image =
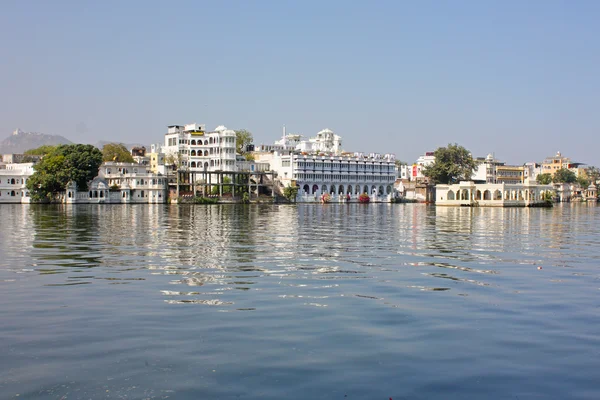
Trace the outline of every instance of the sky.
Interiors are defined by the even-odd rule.
[[[204,123],[210,130],[219,125],[252,131],[256,144],[277,141],[285,124],[287,132],[312,136],[325,127],[342,136],[344,151],[395,153],[398,159],[411,163],[421,154],[455,142],[480,157],[492,153],[499,159],[515,164],[542,160],[558,151],[578,162],[600,166],[600,108],[600,1],[505,0],[365,1],[146,1],[49,1],[3,0],[0,6],[0,140],[16,129],[62,135],[75,142],[95,143],[101,140],[150,144],[163,142],[167,124]]]

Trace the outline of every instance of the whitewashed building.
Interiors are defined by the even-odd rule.
[[[426,152],[425,154],[420,156],[412,165],[404,165],[400,166],[399,171],[398,178],[411,181],[422,180],[426,178],[423,172],[426,167],[433,164],[435,160],[434,152]]]
[[[543,204],[545,195],[548,192],[554,195],[554,188],[550,185],[526,184],[506,184],[502,183],[494,184],[477,184],[472,181],[465,181],[455,184],[445,185],[440,184],[436,185],[436,199],[435,204],[442,206],[475,206],[520,207],[532,206]]]
[[[0,169],[0,203],[30,203],[30,194],[26,186],[27,180],[34,174],[33,163],[11,163],[5,165],[4,168]]]
[[[197,123],[184,125],[170,125],[165,136],[165,143],[163,149],[167,159],[174,158],[179,161],[180,167],[191,172],[214,171],[236,171],[236,136],[235,131],[228,129],[224,126],[218,126],[213,132],[206,132],[204,124],[198,124]]]
[[[70,204],[158,204],[167,202],[167,180],[165,176],[152,173],[150,167],[134,163],[105,162],[100,166],[98,174],[88,185],[88,191],[80,191],[73,182],[68,185],[64,194],[60,196],[60,201]]]
[[[359,194],[368,193],[372,201],[390,201],[394,193],[393,186],[397,174],[394,154],[362,153],[343,152],[341,148],[342,139],[328,128],[319,132],[317,136],[304,141],[297,135],[285,135],[272,147],[265,145],[258,146],[255,155],[257,162],[269,162],[272,170],[276,172],[282,187],[295,185],[299,188],[297,201],[302,202],[320,201],[320,196],[326,193],[330,194],[333,201],[357,201]]]

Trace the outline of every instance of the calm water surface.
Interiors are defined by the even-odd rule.
[[[437,208],[419,205],[326,205],[288,206],[134,206],[106,205],[65,207],[0,205],[0,399],[329,399],[600,399],[600,208],[590,204],[560,206],[550,209]]]

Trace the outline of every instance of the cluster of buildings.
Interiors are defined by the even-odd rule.
[[[169,125],[163,143],[152,144],[148,153],[145,148],[132,148],[133,163],[106,162],[102,164],[97,177],[90,182],[88,190],[82,191],[73,184],[67,186],[58,200],[65,203],[166,203],[168,198],[175,199],[197,196],[209,196],[230,197],[235,200],[236,188],[242,188],[253,196],[275,196],[281,194],[286,186],[298,186],[297,202],[317,202],[325,192],[335,201],[358,201],[359,194],[368,193],[373,201],[390,201],[395,194],[394,185],[397,178],[397,169],[394,154],[343,152],[341,137],[326,129],[305,140],[301,135],[283,133],[282,138],[269,145],[252,146],[252,157],[247,158],[236,153],[236,132],[221,125],[211,131],[207,131],[204,124],[194,124],[184,125]],[[26,185],[28,178],[34,173],[33,162],[18,162],[19,155],[6,155],[6,162],[0,163],[0,203],[30,203],[30,195]]]
[[[400,179],[397,186],[404,197],[424,201],[432,201],[439,205],[473,205],[496,206],[528,206],[540,203],[550,196],[554,199],[560,201],[597,200],[596,182],[590,182],[589,187],[582,187],[577,183],[544,185],[538,184],[538,176],[542,174],[554,175],[557,170],[564,169],[572,171],[575,177],[587,177],[587,169],[583,163],[574,162],[569,158],[558,152],[553,156],[547,158],[541,163],[530,162],[519,165],[509,165],[495,158],[493,154],[475,158],[477,165],[469,182],[460,182],[454,185],[436,185],[435,192],[427,192],[431,188],[423,172],[425,168],[435,162],[434,152],[426,152],[412,165],[402,165],[399,169],[399,175]]]
[[[547,197],[547,192],[560,193],[561,199],[572,198],[571,187],[558,187],[537,184],[536,179],[539,174],[552,173],[562,168],[570,169],[580,176],[585,173],[585,168],[558,153],[539,164],[508,165],[491,155],[476,159],[477,165],[471,181],[452,185],[437,185],[436,190],[428,183],[423,170],[435,162],[434,152],[427,152],[410,165],[398,165],[394,154],[365,153],[343,151],[342,137],[327,129],[322,130],[313,137],[306,138],[298,134],[288,134],[284,127],[282,136],[271,144],[250,145],[247,150],[251,157],[242,156],[236,152],[236,132],[221,125],[210,131],[202,124],[169,125],[162,143],[151,144],[149,152],[143,146],[131,149],[135,163],[106,162],[101,166],[97,177],[90,182],[88,190],[82,191],[73,184],[68,185],[58,200],[65,203],[159,203],[195,196],[217,196],[222,199],[236,201],[236,195],[244,191],[253,197],[281,195],[286,187],[292,186],[298,189],[296,202],[319,202],[326,193],[330,201],[357,202],[359,195],[366,193],[373,202],[390,202],[400,198],[433,202],[443,205],[534,205]],[[0,165],[0,203],[28,203],[31,196],[25,184],[34,171],[35,160],[22,155],[4,155]],[[583,197],[595,197],[595,186],[579,191]]]

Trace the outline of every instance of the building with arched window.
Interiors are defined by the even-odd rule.
[[[179,164],[177,168],[191,172],[236,171],[236,135],[234,131],[223,126],[216,127],[214,131],[207,132],[204,125],[195,123],[184,125],[172,125],[168,127],[163,148],[165,155],[165,164]]]
[[[262,145],[256,146],[255,158],[257,162],[269,162],[273,171],[277,172],[278,179],[282,186],[296,185],[299,189],[297,201],[304,202],[320,201],[320,197],[327,192],[333,201],[358,201],[359,194],[366,193],[371,197],[371,201],[390,201],[394,193],[393,187],[397,174],[394,154],[347,152],[342,151],[342,138],[326,128],[313,137],[303,141],[300,135],[288,135],[284,132],[282,138],[273,145]]]
[[[30,203],[30,194],[26,186],[27,180],[34,174],[33,163],[11,163],[5,165],[3,169],[0,169],[0,203]]]
[[[464,181],[456,184],[447,185],[439,184],[435,186],[436,198],[435,205],[450,206],[471,206],[524,207],[540,205],[545,203],[546,198],[554,196],[555,190],[552,185],[526,184],[507,184],[503,183],[489,184],[477,184],[472,181]]]

